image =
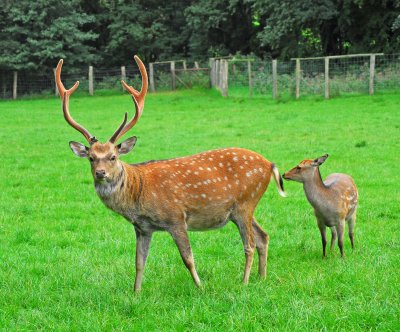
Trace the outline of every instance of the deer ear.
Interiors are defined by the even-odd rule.
[[[319,166],[324,163],[326,159],[327,159],[329,155],[327,154],[326,154],[322,156],[313,160],[314,161],[310,164],[313,166]]]
[[[74,154],[79,157],[83,158],[87,158],[88,156],[88,154],[89,148],[82,144],[77,142],[71,141],[70,140],[69,145]]]
[[[121,155],[129,153],[132,150],[136,143],[137,139],[137,137],[135,136],[133,136],[124,141],[117,146],[118,150],[118,153]]]

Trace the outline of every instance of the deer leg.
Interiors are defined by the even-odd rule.
[[[250,218],[246,218],[240,217],[234,220],[234,221],[238,228],[241,236],[244,247],[245,257],[245,264],[243,280],[243,284],[248,284],[251,269],[253,261],[255,245],[253,229],[252,224],[252,218],[250,215]]]
[[[342,259],[343,257],[344,259],[343,241],[344,230],[345,222],[344,220],[340,220],[337,226],[338,240],[338,244],[340,251]]]
[[[256,221],[254,217],[253,216],[252,222],[252,226],[254,234],[254,237],[259,258],[259,264],[258,271],[259,275],[262,279],[266,277],[266,272],[268,253],[269,236],[259,225]]]
[[[319,218],[318,219],[318,227],[320,231],[322,242],[323,254],[323,258],[327,257],[326,256],[326,246],[327,242],[326,237],[326,226],[324,222]]]
[[[348,220],[348,230],[349,236],[351,243],[352,248],[354,251],[354,230],[356,219],[356,212],[354,212]]]
[[[179,250],[182,259],[185,265],[190,272],[194,282],[198,288],[201,284],[199,277],[196,270],[193,256],[188,236],[186,229],[170,229],[169,232],[173,238]]]
[[[144,233],[135,227],[136,239],[136,272],[134,288],[136,292],[140,291],[145,264],[147,259],[150,242],[152,237],[152,233]]]
[[[334,248],[335,243],[337,236],[337,231],[335,226],[331,227],[331,241],[330,250],[331,252]]]

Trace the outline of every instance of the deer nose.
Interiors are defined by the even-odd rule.
[[[95,171],[96,177],[96,178],[101,179],[103,179],[105,176],[105,170],[97,170]]]
[[[282,173],[282,178],[285,179],[286,179],[286,173],[284,173],[283,175]]]

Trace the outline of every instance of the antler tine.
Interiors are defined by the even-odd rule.
[[[59,93],[62,100],[62,105],[64,117],[67,122],[75,129],[83,134],[88,142],[92,144],[97,141],[95,137],[90,134],[85,128],[77,123],[71,116],[69,112],[69,96],[76,90],[79,85],[79,80],[73,86],[73,87],[67,90],[64,86],[61,80],[61,71],[63,63],[63,58],[58,63],[56,70],[56,82]]]
[[[129,86],[123,79],[121,82],[124,88],[131,94],[135,107],[135,114],[133,118],[129,122],[120,132],[115,138],[114,141],[115,142],[123,135],[134,126],[140,117],[142,113],[144,106],[144,102],[148,87],[148,78],[146,69],[143,63],[138,56],[135,55],[134,58],[138,65],[142,78],[142,86],[140,92],[136,90],[131,86]],[[113,137],[114,139],[114,134]]]
[[[124,119],[122,123],[109,140],[109,142],[114,143],[115,143],[122,129],[124,128],[127,121],[127,117],[128,113],[126,112],[124,116]]]

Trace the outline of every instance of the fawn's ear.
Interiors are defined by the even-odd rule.
[[[121,155],[129,153],[132,150],[136,143],[137,139],[137,137],[135,136],[133,136],[124,141],[117,146],[118,150],[118,153]]]
[[[89,148],[82,144],[77,142],[71,141],[70,140],[69,145],[74,154],[79,157],[83,158],[87,158],[88,156],[88,154]]]
[[[327,159],[329,155],[327,154],[326,154],[322,156],[313,160],[314,161],[310,164],[313,166],[319,166],[324,163],[326,159]]]

